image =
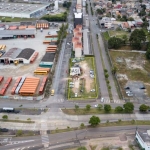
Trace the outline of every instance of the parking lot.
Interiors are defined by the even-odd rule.
[[[35,38],[26,38],[28,39],[21,38],[5,40],[0,40],[0,45],[6,45],[6,53],[9,49],[14,48],[21,48],[19,49],[29,48],[33,49],[37,52],[39,53],[39,54],[36,60],[31,64],[25,65],[27,64],[22,64],[14,65],[13,63],[6,65],[5,65],[2,63],[0,63],[0,76],[4,76],[5,81],[8,77],[12,77],[13,80],[9,88],[8,89],[6,94],[9,95],[12,88],[14,84],[16,79],[21,76],[32,77],[30,76],[40,77],[40,78],[44,76],[40,75],[34,75],[34,70],[38,67],[40,62],[46,51],[46,47],[49,45],[43,44],[43,42],[45,39],[45,37],[48,33],[49,32],[53,33],[54,31],[58,30],[58,26],[57,28],[52,28],[45,30],[42,31],[44,32],[40,32],[40,30],[37,30],[37,32]],[[0,86],[1,89],[2,85],[2,83]]]

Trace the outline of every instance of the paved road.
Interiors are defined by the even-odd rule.
[[[97,33],[97,26],[94,20],[96,19],[95,15],[93,18],[91,15],[90,3],[91,2],[87,1],[88,5],[89,18],[91,33],[92,37],[93,47],[95,57],[97,72],[98,79],[97,77],[99,83],[101,95],[101,97],[105,97],[105,98],[109,99],[109,96],[107,86],[105,80],[104,74],[104,70],[102,64],[102,59],[101,59],[98,45],[96,37],[96,35],[99,31]]]
[[[107,54],[106,53],[103,41],[101,36],[99,27],[95,24],[97,24],[97,17],[95,16],[95,12],[94,15],[91,17],[90,18],[91,22],[90,20],[91,24],[91,32],[92,30],[93,34],[96,34],[92,37],[95,38],[92,40],[97,42],[96,35],[97,33],[99,36],[99,38],[98,38],[100,45],[100,49],[103,59],[104,64],[106,69],[108,70],[109,78],[111,89],[112,94],[113,98],[113,100],[119,100],[119,98],[115,85],[113,78],[113,76],[111,72],[111,68],[109,63]],[[98,53],[99,47],[98,49],[96,45],[97,50],[96,48],[95,54],[97,54],[94,56],[97,56],[99,52]],[[93,1],[91,1],[91,5],[93,9],[94,12],[94,10]],[[100,63],[103,61],[99,62],[99,64],[97,64],[99,67],[100,69]],[[104,74],[103,69],[100,71]],[[104,84],[104,91],[106,90],[105,87],[106,88]],[[103,80],[105,81],[104,75],[103,76]],[[105,93],[107,94],[106,97],[109,94]],[[103,95],[102,93],[103,98],[105,95],[103,97]],[[94,22],[93,20],[94,18]],[[94,44],[95,46],[95,43]],[[101,80],[100,81],[101,83]],[[102,92],[102,89],[101,90]]]
[[[149,126],[122,126],[120,127],[108,127],[94,128],[90,128],[74,131],[67,132],[63,133],[51,134],[49,136],[49,142],[50,144],[48,148],[45,149],[54,149],[63,148],[63,146],[70,146],[70,145],[74,146],[78,143],[80,146],[80,141],[82,144],[82,140],[85,140],[94,138],[115,137],[121,134],[124,134],[130,136],[135,134],[136,128],[141,131],[145,131],[145,130],[149,129]],[[37,148],[38,149],[43,149],[41,143],[41,137],[39,136],[33,136],[31,137],[19,137],[9,138],[7,142],[6,141],[5,139],[8,137],[4,138],[1,137],[0,140],[6,146],[0,146],[0,149],[6,150],[10,149],[14,149],[15,150],[20,148],[21,149],[22,148],[30,150],[28,149],[32,148],[32,150]]]

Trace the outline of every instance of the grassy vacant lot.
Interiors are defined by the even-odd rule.
[[[124,52],[110,51],[110,55],[113,63],[117,68],[117,74],[122,74],[127,76],[129,82],[130,80],[135,81],[142,81],[148,86],[147,90],[150,97],[150,91],[149,93],[150,85],[150,75],[149,77],[150,69],[150,61],[147,61],[145,57],[145,54],[138,53],[132,52]],[[124,86],[126,85],[127,81],[126,79],[120,79],[119,82],[121,86],[122,93],[123,93],[125,97],[126,95],[124,91]],[[118,62],[117,59],[122,59],[123,62]]]
[[[135,121],[136,120],[128,121],[123,121],[119,120],[115,122],[109,122],[109,121],[108,119],[107,123],[101,123],[96,127],[101,127],[116,126],[121,126],[134,125],[132,126],[141,125],[150,125],[150,121],[146,121],[144,120],[145,121],[140,120],[142,121],[137,120]],[[64,132],[73,131],[85,128],[90,128],[90,126],[86,126],[88,127],[81,127],[83,128],[80,127],[76,128],[78,127],[74,128],[71,128],[67,127],[69,128],[66,127],[66,129],[61,129],[51,130],[51,134],[61,133]]]
[[[35,18],[15,18],[17,17],[13,18],[9,17],[4,17],[0,16],[0,20],[3,22],[14,22],[27,21],[34,21],[38,19]]]
[[[98,94],[97,85],[96,73],[95,62],[94,57],[85,57],[84,59],[79,61],[80,62],[76,62],[81,66],[81,69],[82,70],[85,70],[85,69],[86,68],[86,73],[83,72],[85,71],[82,71],[80,76],[79,77],[79,89],[77,89],[78,93],[78,97],[75,97],[75,93],[74,90],[76,89],[72,88],[69,88],[69,82],[75,82],[73,81],[72,81],[71,77],[69,77],[68,84],[68,99],[71,100],[80,100],[93,99],[97,98]],[[94,70],[94,74],[95,76],[92,80],[90,77],[89,72],[90,70]],[[90,89],[95,89],[95,92],[90,92],[86,90],[88,89],[86,88],[90,87]],[[70,67],[74,66],[75,63],[72,62],[73,59],[71,59],[70,63]],[[87,70],[89,70],[88,72],[87,74]],[[87,66],[87,67],[84,66],[88,65]],[[85,68],[83,68],[82,67],[85,67]],[[80,91],[83,90],[82,92]],[[88,87],[86,86],[88,85]],[[84,79],[81,79],[82,78]]]
[[[106,41],[109,40],[110,36],[109,37],[108,31],[102,33],[104,37],[104,38]]]
[[[129,36],[129,32],[123,31],[116,31],[110,30],[109,32],[108,30],[110,37],[111,37],[115,36],[119,38],[121,38],[125,35],[127,35],[128,38]]]
[[[117,111],[116,113],[114,109],[113,109],[109,112],[108,113],[106,112],[102,109],[103,110],[99,110],[96,108],[91,108],[88,112],[85,108],[81,108],[77,110],[73,109],[62,109],[62,110],[65,114],[72,115],[88,115],[103,114],[117,114],[117,113]],[[123,115],[125,112],[122,112]],[[118,113],[119,115],[120,114],[122,113]]]

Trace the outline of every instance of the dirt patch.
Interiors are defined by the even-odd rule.
[[[118,81],[119,80],[128,80],[128,78],[126,74],[117,74]]]
[[[73,79],[74,84],[74,88],[72,88],[72,89],[74,93],[78,93],[79,92],[80,80],[82,78],[86,79],[85,80],[85,88],[88,93],[89,93],[92,88],[91,84],[92,85],[94,81],[94,79],[90,77],[90,72],[91,68],[89,67],[87,62],[85,61],[81,61],[83,62],[79,62],[79,66],[81,67],[82,71],[82,75],[78,77],[80,78],[76,79]]]
[[[128,59],[130,58],[126,58],[125,61],[128,68],[129,69],[139,69],[144,70],[143,65],[144,63],[145,65],[145,61],[143,60],[141,61],[140,59],[136,61],[133,60],[133,56],[132,58]]]

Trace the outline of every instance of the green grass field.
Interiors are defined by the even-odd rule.
[[[17,17],[13,18],[9,17],[4,17],[0,16],[0,20],[3,22],[14,22],[27,21],[34,21],[38,19],[35,18],[15,18]]]
[[[111,37],[115,36],[119,38],[121,38],[125,35],[127,35],[128,38],[129,36],[129,32],[123,31],[116,31],[110,30],[109,32],[108,30],[110,37]]]

